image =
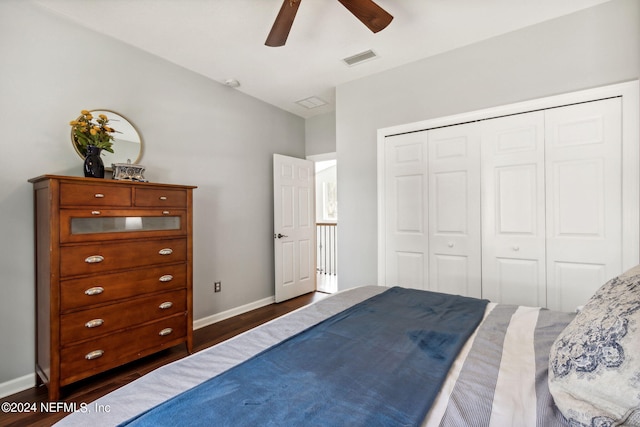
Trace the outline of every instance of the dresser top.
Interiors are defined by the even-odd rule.
[[[112,185],[127,185],[163,187],[175,187],[191,189],[197,188],[197,186],[169,184],[146,182],[142,182],[123,180],[118,180],[99,178],[92,178],[73,176],[63,176],[46,174],[27,180],[31,183],[35,184],[46,181],[54,180],[89,184]]]

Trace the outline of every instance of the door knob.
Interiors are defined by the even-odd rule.
[[[284,235],[280,233],[276,234],[278,235],[274,234],[274,238],[278,238],[279,239],[285,237],[289,237],[286,235]]]

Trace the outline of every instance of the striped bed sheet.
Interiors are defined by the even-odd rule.
[[[568,425],[553,403],[547,385],[547,370],[549,350],[555,338],[572,319],[573,315],[537,308],[489,304],[482,322],[460,352],[422,426],[557,426]],[[84,409],[62,419],[56,426],[114,426],[246,360],[277,343],[349,307],[388,289],[387,287],[366,286],[343,291],[253,329],[212,347],[162,367],[93,402],[75,402]],[[184,425],[189,425],[187,416]]]
[[[549,351],[554,340],[572,319],[573,314],[554,312],[539,308],[496,304],[490,303],[483,321],[464,347],[453,365],[437,399],[422,426],[497,426],[546,427],[569,425],[554,404],[547,383]]]

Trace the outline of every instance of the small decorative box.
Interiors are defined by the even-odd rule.
[[[134,164],[128,163],[118,163],[112,164],[113,178],[115,180],[123,180],[143,182],[147,182],[144,176],[145,167],[141,165]]]

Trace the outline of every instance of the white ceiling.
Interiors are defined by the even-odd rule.
[[[224,84],[227,79],[236,78],[241,84],[238,90],[305,118],[332,111],[334,107],[336,86],[356,79],[596,5],[611,0],[375,0],[378,4],[395,17],[390,26],[374,35],[336,0],[302,0],[286,45],[282,47],[266,47],[264,43],[283,0],[33,0],[38,4],[90,29],[103,33]],[[341,59],[369,49],[377,53],[379,58],[349,67]],[[326,101],[328,105],[308,110],[295,103],[313,95]]]

